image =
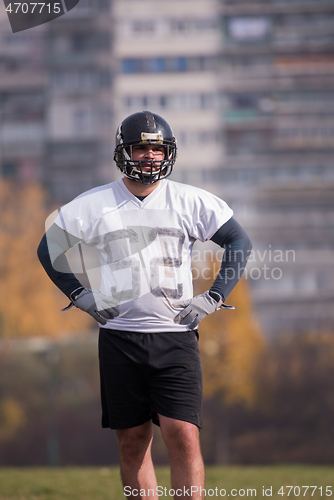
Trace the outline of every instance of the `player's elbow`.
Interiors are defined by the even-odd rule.
[[[247,236],[249,235],[246,235],[245,246],[245,248],[248,255],[251,251],[253,246],[252,247],[252,243],[249,237]]]
[[[48,255],[48,250],[46,238],[46,235],[44,234],[41,240],[37,249],[37,256],[40,262],[43,264],[43,262],[46,256],[47,253]]]

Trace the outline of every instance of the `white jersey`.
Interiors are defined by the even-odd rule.
[[[191,252],[195,240],[205,241],[211,238],[219,228],[231,218],[233,213],[229,206],[219,198],[201,189],[167,180],[162,180],[157,187],[142,202],[130,192],[121,180],[91,190],[81,195],[63,207],[55,222],[60,227],[90,245],[94,245],[98,251],[101,268],[101,293],[112,297],[120,313],[118,317],[108,321],[104,328],[128,331],[150,332],[187,331],[187,326],[176,324],[172,321],[180,309],[175,309],[174,304],[191,299],[193,295],[191,264]]]

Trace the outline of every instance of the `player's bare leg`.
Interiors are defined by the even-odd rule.
[[[153,436],[153,425],[151,420],[146,423],[136,427],[125,429],[120,429],[116,430],[118,444],[120,457],[121,476],[124,488],[126,485],[130,491],[136,490],[133,495],[127,495],[128,498],[137,500],[141,498],[145,498],[145,500],[156,500],[156,494],[157,482],[151,456],[151,447]],[[145,489],[145,496],[140,496],[139,491]]]
[[[160,425],[163,438],[168,450],[171,469],[171,485],[174,490],[182,490],[182,494],[175,497],[180,500],[188,498],[192,491],[191,499],[198,500],[204,498],[205,478],[204,466],[200,448],[199,435],[199,429],[193,424],[159,415]],[[189,491],[184,493],[185,489]]]

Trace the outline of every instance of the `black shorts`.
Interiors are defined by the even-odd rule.
[[[102,427],[116,429],[135,427],[152,419],[155,424],[159,425],[157,413],[172,418],[192,423],[201,428],[202,424],[202,376],[199,353],[197,332],[193,331],[183,332],[147,333],[120,331],[101,328],[99,338],[99,352],[101,387],[102,415]]]

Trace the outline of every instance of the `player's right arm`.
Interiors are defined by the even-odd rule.
[[[82,240],[72,235],[61,228],[54,223],[45,234],[40,243],[37,252],[38,257],[42,265],[52,282],[72,301],[69,307],[73,305],[88,313],[101,324],[106,324],[106,320],[115,318],[119,313],[111,299],[104,296],[99,292],[88,289],[83,286],[71,270],[66,256],[66,252]]]

